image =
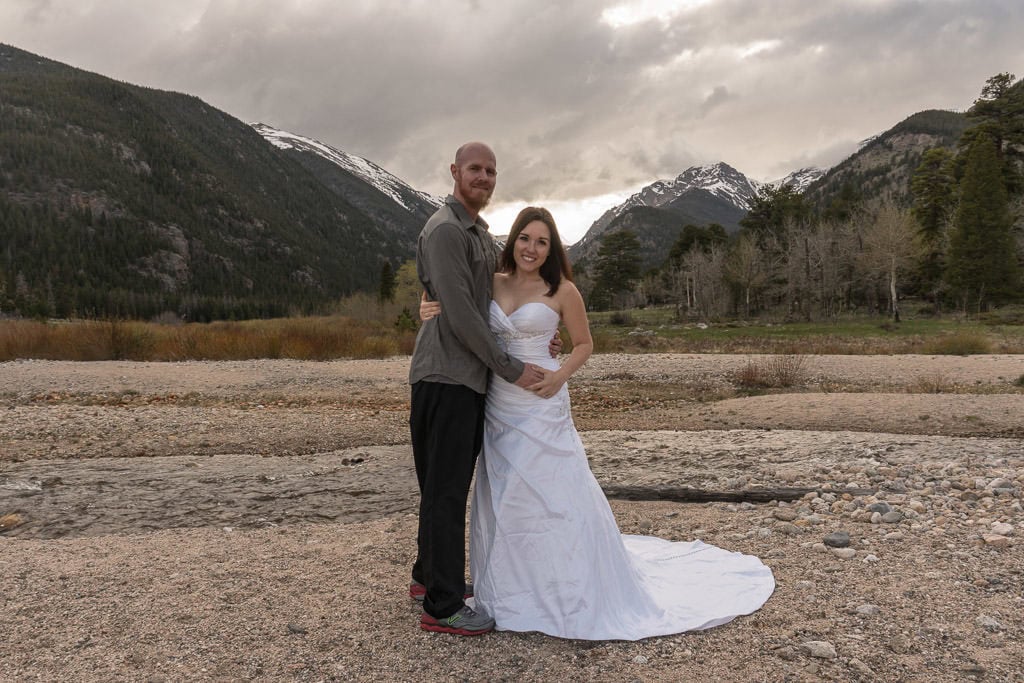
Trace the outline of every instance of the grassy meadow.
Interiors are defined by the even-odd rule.
[[[0,320],[0,362],[18,359],[178,361],[187,360],[237,360],[265,358],[320,360],[339,358],[381,358],[411,354],[416,336],[409,323],[396,325],[399,313],[394,306],[379,306],[367,300],[331,316],[202,323],[119,321],[52,321]],[[952,316],[941,318],[909,315],[899,324],[886,318],[862,316],[815,322],[728,321],[711,323],[679,322],[671,308],[651,308],[590,314],[596,352],[652,352],[762,354],[923,354],[962,355],[996,353],[1024,354],[1024,308],[1010,308],[970,319]],[[568,351],[572,344],[563,331]]]

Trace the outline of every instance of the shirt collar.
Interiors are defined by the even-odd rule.
[[[475,221],[471,219],[467,210],[459,200],[450,194],[445,199],[446,204],[450,206],[464,228],[469,229],[475,225],[481,228],[485,231],[489,231],[489,225],[483,218],[478,215]]]

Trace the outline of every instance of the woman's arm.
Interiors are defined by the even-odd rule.
[[[593,344],[583,298],[572,282],[564,281],[561,286],[557,295],[560,299],[562,320],[573,343],[573,351],[557,371],[545,371],[545,379],[527,388],[545,398],[553,396],[578,369],[583,366],[593,351]]]

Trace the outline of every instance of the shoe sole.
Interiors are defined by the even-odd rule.
[[[433,624],[421,621],[420,625],[421,629],[426,631],[444,633],[463,636],[477,636],[492,632],[494,630],[493,626],[486,629],[476,630],[471,630],[459,628],[454,628],[445,626],[439,623]]]

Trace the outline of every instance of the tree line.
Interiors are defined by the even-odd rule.
[[[680,318],[711,319],[772,313],[798,319],[828,318],[855,311],[884,312],[899,321],[901,299],[912,295],[930,302],[933,312],[954,309],[971,314],[1023,300],[1021,277],[1024,247],[1024,81],[1014,82],[1014,76],[1004,72],[989,79],[967,114],[970,126],[963,132],[955,149],[940,147],[927,150],[906,186],[883,197],[864,197],[849,182],[823,209],[812,208],[803,196],[788,186],[766,186],[760,191],[739,232],[731,236],[719,225],[683,225],[662,266],[641,274],[637,236],[625,230],[605,236],[594,262],[577,269],[590,309],[601,310],[649,304],[674,304]],[[909,197],[909,205],[899,202],[901,196]]]

